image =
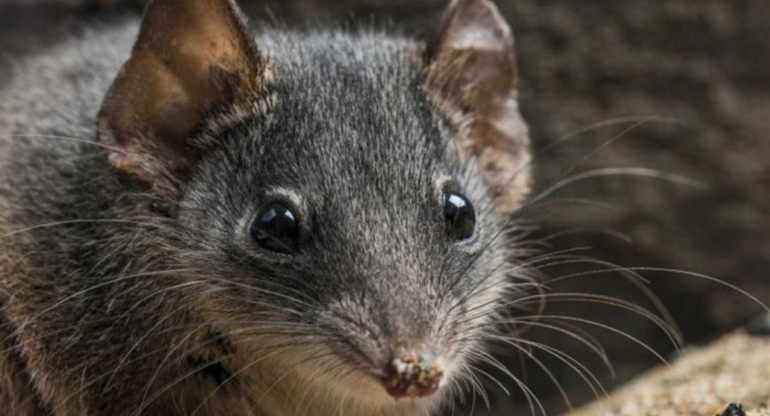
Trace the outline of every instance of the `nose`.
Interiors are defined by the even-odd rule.
[[[440,366],[435,363],[435,359],[431,354],[416,352],[409,352],[393,359],[386,367],[383,379],[384,386],[388,393],[395,399],[424,397],[429,396],[436,392],[438,388],[443,374]]]

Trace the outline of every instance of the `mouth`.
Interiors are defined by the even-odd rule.
[[[435,363],[430,355],[426,355],[414,353],[407,353],[401,357],[393,359],[388,365],[382,380],[383,385],[388,393],[396,400],[408,398],[423,398],[433,395],[439,388],[443,374],[441,367]]]

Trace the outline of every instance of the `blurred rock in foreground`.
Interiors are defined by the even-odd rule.
[[[708,416],[721,415],[727,405],[731,403],[743,403],[747,416],[770,416],[770,337],[751,337],[741,330],[730,334],[708,346],[685,351],[684,356],[670,366],[652,370],[603,400],[589,405],[573,413],[572,416],[663,416],[696,415]]]

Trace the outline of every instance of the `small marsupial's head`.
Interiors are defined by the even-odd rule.
[[[518,110],[513,36],[494,5],[489,0],[454,0],[430,38],[423,42],[375,33],[249,31],[233,2],[225,0],[156,0],[149,5],[133,53],[112,84],[99,114],[99,139],[109,147],[112,165],[148,183],[155,193],[175,204],[166,214],[175,220],[175,232],[167,238],[178,254],[174,260],[193,270],[190,278],[200,292],[197,311],[230,347],[223,361],[233,377],[267,373],[279,388],[283,378],[359,407],[431,406],[467,373],[470,363],[482,353],[480,349],[505,296],[521,287],[526,273],[515,264],[516,247],[510,219],[529,189],[528,132]]]

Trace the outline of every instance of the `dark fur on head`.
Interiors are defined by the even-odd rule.
[[[20,414],[92,415],[177,414],[242,415],[332,414],[340,407],[348,414],[422,415],[468,376],[501,303],[527,276],[515,263],[517,253],[508,215],[528,191],[528,137],[516,107],[512,39],[508,28],[487,0],[458,0],[451,5],[441,32],[429,44],[378,33],[260,31],[253,46],[233,3],[217,0],[157,0],[151,3],[134,54],[112,85],[99,115],[98,131],[91,128],[98,105],[136,32],[133,23],[74,39],[49,56],[37,57],[11,84],[0,107],[0,124],[4,134],[29,132],[39,135],[0,140],[3,156],[0,204],[8,206],[0,222],[1,273],[5,335],[4,366],[9,380],[5,403]],[[413,351],[425,352],[444,373],[441,392],[430,398],[393,401],[379,382],[393,357]],[[288,255],[266,251],[249,238],[248,228],[257,211],[273,200],[293,208],[301,226],[298,246]],[[476,230],[472,238],[456,243],[447,237],[441,198],[448,191],[463,193],[476,206]],[[200,21],[210,22],[212,53],[176,50]],[[193,5],[177,19],[191,24],[167,28],[165,38],[154,32],[153,15],[176,5]]]

